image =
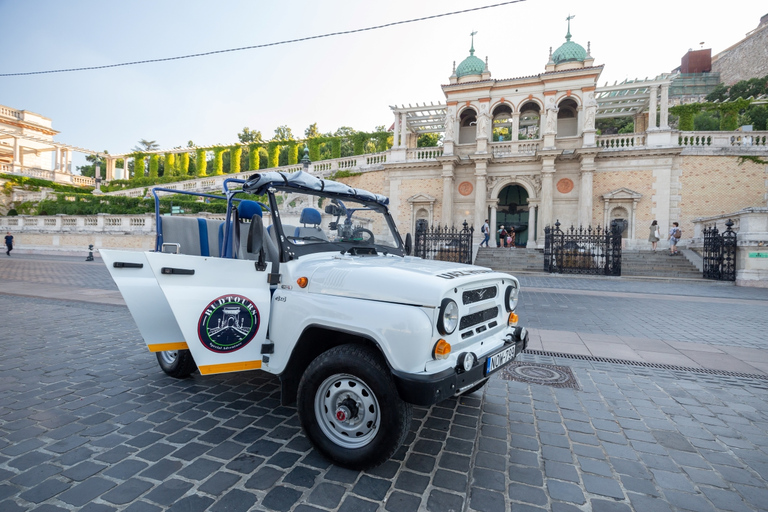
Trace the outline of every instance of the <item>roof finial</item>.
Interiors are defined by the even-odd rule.
[[[455,76],[456,70],[456,62],[454,59],[453,64],[452,74],[454,74]]]
[[[475,35],[479,32],[475,31],[472,31],[471,34],[471,44],[470,55],[474,55],[474,35]]]
[[[576,15],[569,15],[566,19],[568,23],[568,29],[566,37],[566,41],[570,41],[571,37],[570,30],[570,20],[576,17],[574,16]]]
[[[588,41],[587,52],[587,56],[591,56],[591,41]]]

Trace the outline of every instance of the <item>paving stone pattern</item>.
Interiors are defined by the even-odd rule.
[[[768,496],[768,382],[540,356],[523,355],[525,361],[571,366],[582,391],[493,379],[482,393],[416,410],[408,439],[392,460],[370,472],[349,471],[329,464],[312,449],[299,428],[295,408],[280,406],[278,380],[261,371],[177,380],[165,376],[145,347],[126,308],[0,295],[0,310],[18,314],[4,315],[0,365],[0,510],[72,510],[95,511],[225,510],[326,511],[380,511],[629,510],[766,510]]]

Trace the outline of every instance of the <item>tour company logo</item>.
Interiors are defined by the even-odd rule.
[[[210,303],[203,312],[198,323],[198,332],[200,340],[209,350],[219,353],[233,352],[246,346],[253,338],[257,332],[260,324],[259,312],[255,305],[246,297],[232,294],[219,297]]]

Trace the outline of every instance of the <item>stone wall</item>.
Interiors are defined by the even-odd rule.
[[[768,75],[768,23],[764,23],[749,34],[742,40],[713,57],[712,66],[712,71],[721,73],[721,82],[731,86],[739,81]]]
[[[740,165],[736,156],[681,156],[680,197],[679,205],[681,226],[685,232],[692,233],[693,225],[692,220],[696,218],[714,216],[736,211],[749,207],[765,206],[766,180],[768,176],[768,166],[760,165],[747,161]]]
[[[648,236],[648,227],[656,217],[653,211],[654,181],[653,170],[616,171],[599,171],[594,173],[593,180],[593,203],[592,226],[604,225],[604,202],[602,195],[623,187],[643,195],[638,203],[635,212],[635,240],[645,240]],[[631,214],[630,204],[622,205]]]

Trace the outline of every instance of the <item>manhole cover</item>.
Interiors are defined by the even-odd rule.
[[[551,386],[559,388],[570,388],[580,390],[578,383],[570,368],[562,366],[546,364],[522,362],[513,362],[501,371],[501,378],[507,380]]]

